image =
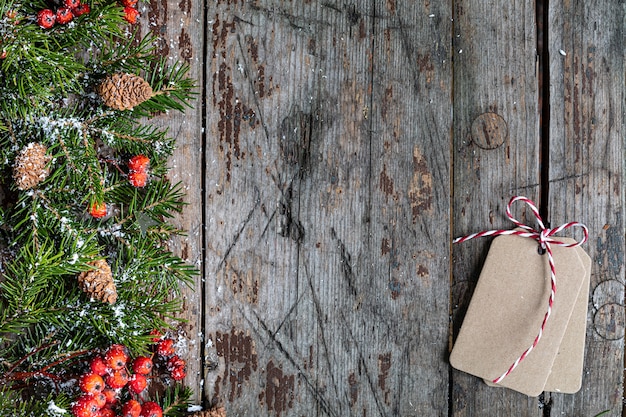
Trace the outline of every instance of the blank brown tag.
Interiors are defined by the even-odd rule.
[[[529,238],[506,235],[497,237],[493,240],[461,329],[450,357],[450,362],[454,368],[491,381],[501,376],[520,355],[531,345],[541,326],[546,310],[551,287],[548,257],[537,253],[537,242]],[[586,274],[585,268],[576,250],[552,245],[557,281],[557,290],[552,312],[539,343],[527,357],[506,377],[498,384],[532,396],[537,396],[543,391],[546,384]]]
[[[543,391],[547,391],[572,394],[580,390],[582,383],[582,376],[584,360],[584,352],[586,333],[587,312],[591,269],[591,259],[581,247],[571,248],[576,251],[585,269],[585,276],[568,324]],[[484,380],[488,386],[498,386],[490,381]],[[570,239],[562,239],[568,242],[575,242]],[[532,355],[525,360],[533,360]]]
[[[590,256],[580,247],[574,248],[581,259],[585,269],[585,276],[569,322],[553,365],[552,369],[543,391],[548,391],[564,393],[574,393],[580,390],[582,383],[582,379],[584,356],[588,303],[590,281],[591,267],[592,262]]]

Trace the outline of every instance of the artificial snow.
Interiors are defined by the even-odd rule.
[[[67,415],[69,412],[65,409],[59,407],[51,400],[48,404],[47,412],[49,416],[53,416],[54,417]]]

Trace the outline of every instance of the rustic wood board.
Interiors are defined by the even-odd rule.
[[[223,402],[234,415],[370,415],[393,416],[447,415],[448,367],[444,360],[448,330],[448,245],[451,70],[449,57],[450,11],[444,6],[378,1],[347,5],[342,2],[230,2],[209,5],[208,14],[210,29],[207,68],[207,272],[207,327],[217,368],[208,374],[205,395],[214,402]]]
[[[624,211],[625,203],[624,188],[625,92],[624,6],[610,1],[591,2],[565,1],[551,4],[550,13],[551,84],[550,145],[550,218],[554,226],[569,221],[582,221],[590,228],[589,243],[584,246],[594,260],[592,270],[583,389],[575,395],[551,395],[551,415],[577,415],[592,416],[609,409],[608,416],[622,416],[624,364],[624,280],[625,276]]]
[[[454,23],[454,156],[453,235],[459,236],[490,229],[509,229],[514,226],[505,216],[506,204],[513,195],[524,195],[538,202],[539,192],[539,129],[537,90],[535,9],[528,2],[516,0],[494,8],[489,2],[467,0],[455,3]],[[480,379],[455,370],[452,376],[452,416],[542,416],[538,400],[510,390],[489,387]],[[489,245],[489,239],[484,238],[455,245],[453,252],[452,313],[455,332],[460,327]],[[522,216],[524,207],[521,203],[516,209],[516,218],[532,221]]]
[[[483,0],[444,2],[397,0],[307,0],[288,2],[279,0],[153,1],[143,11],[145,28],[161,35],[160,53],[185,60],[200,83],[198,104],[184,115],[168,114],[160,119],[179,140],[179,150],[172,160],[172,178],[186,184],[188,205],[178,220],[189,235],[172,243],[188,261],[204,265],[202,278],[185,295],[188,383],[195,391],[194,401],[225,405],[228,415],[309,416],[365,416],[594,415],[609,408],[614,416],[622,413],[624,329],[624,88],[623,9],[603,0],[587,5],[580,1],[550,2],[551,99],[548,213],[553,225],[567,220],[583,220],[592,230],[587,249],[594,260],[583,390],[575,395],[546,394],[539,399],[485,386],[480,379],[449,369],[447,352],[461,323],[489,244],[488,239],[450,247],[451,238],[480,230],[511,227],[503,213],[511,195],[525,195],[540,203],[541,152],[536,61],[537,36],[534,4],[517,0],[496,7]]]

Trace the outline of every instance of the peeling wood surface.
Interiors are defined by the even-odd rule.
[[[503,415],[528,416],[572,415],[591,416],[608,409],[610,417],[622,415],[624,328],[624,87],[623,8],[611,0],[550,2],[549,19],[550,77],[549,164],[540,140],[540,91],[537,70],[537,22],[534,4],[516,0],[495,7],[490,2],[475,0],[414,2],[406,0],[325,1],[239,0],[153,0],[143,11],[143,28],[162,36],[158,52],[187,62],[200,85],[194,110],[159,118],[178,139],[179,149],[172,159],[172,178],[186,185],[188,205],[177,221],[189,234],[171,244],[184,258],[202,267],[203,275],[185,295],[187,382],[194,389],[196,403],[224,405],[229,416],[476,416]],[[590,226],[590,242],[584,247],[594,259],[583,388],[577,395],[545,394],[538,399],[484,385],[480,379],[449,369],[447,355],[468,304],[489,245],[489,238],[451,247],[452,237],[493,228],[510,228],[503,211],[511,195],[526,195],[539,203],[546,177],[549,182],[548,200],[543,202],[553,225],[576,219]]]

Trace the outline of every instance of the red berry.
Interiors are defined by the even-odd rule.
[[[147,385],[147,380],[145,376],[141,374],[134,374],[128,384],[129,390],[137,394],[141,393],[146,387]]]
[[[142,409],[141,405],[138,401],[131,399],[130,398],[122,407],[122,417],[139,417],[141,413]]]
[[[94,202],[91,206],[89,210],[89,214],[93,217],[97,219],[104,218],[107,214],[107,207],[105,203],[100,203]]]
[[[176,367],[170,371],[170,375],[173,380],[179,381],[183,379],[186,375],[186,373],[184,367]]]
[[[156,329],[153,329],[149,334],[154,337],[152,338],[152,342],[156,343],[160,341],[162,337],[162,335],[160,331]]]
[[[168,360],[167,364],[167,368],[170,370],[177,368],[184,367],[186,363],[183,359],[181,359],[178,355],[174,355]]]
[[[104,381],[101,376],[95,373],[86,373],[80,377],[79,382],[79,387],[83,392],[93,394],[102,392],[104,388]]]
[[[104,407],[106,408],[102,408],[99,412],[98,417],[115,417],[115,413],[112,408]]]
[[[77,17],[90,12],[90,7],[88,4],[85,3],[78,5],[76,8],[72,9],[74,15]]]
[[[117,393],[114,389],[110,388],[105,388],[102,393],[105,395],[106,399],[106,403],[112,405],[116,404],[118,399],[117,397]]]
[[[143,417],[162,417],[163,413],[162,409],[161,408],[157,403],[151,401],[147,401],[149,402],[146,402],[142,405],[141,410],[140,416]]]
[[[157,353],[160,355],[164,356],[168,356],[174,354],[174,350],[173,346],[174,342],[172,339],[162,339],[157,345]]]
[[[138,1],[139,0],[121,0],[122,5],[126,7],[134,7],[137,5]]]
[[[147,156],[143,155],[134,155],[128,162],[128,168],[132,171],[139,172],[146,171],[150,162],[150,160]]]
[[[139,188],[143,187],[147,184],[148,175],[146,172],[142,171],[134,171],[129,173],[128,178],[132,186]]]
[[[69,9],[73,9],[77,8],[80,4],[80,0],[64,0],[64,6]]]
[[[92,395],[99,409],[103,408],[106,404],[106,396],[101,392],[96,392],[98,393],[90,394],[91,395]]]
[[[110,388],[117,389],[123,388],[129,382],[129,378],[128,374],[125,369],[121,369],[114,371],[110,374],[105,377],[105,382]]]
[[[128,355],[124,346],[120,345],[111,345],[104,356],[104,360],[108,367],[114,370],[119,370],[125,367],[128,360]]]
[[[143,356],[139,356],[133,361],[132,368],[133,372],[139,374],[146,375],[150,373],[153,367],[153,362],[151,358]]]
[[[72,414],[76,417],[94,417],[99,410],[96,400],[91,395],[87,394],[78,398],[72,405]]]
[[[92,372],[98,375],[102,376],[106,374],[108,369],[107,370],[107,366],[105,362],[101,356],[96,356],[91,360],[90,364],[90,368]]]
[[[135,24],[137,21],[137,17],[141,15],[140,14],[137,9],[136,9],[132,7],[125,7],[124,10],[124,19],[131,24]]]
[[[49,29],[53,27],[56,21],[56,15],[52,10],[48,9],[43,9],[38,12],[37,17],[37,23],[41,28],[45,29]]]
[[[60,24],[66,24],[73,20],[74,16],[70,8],[64,7],[62,7],[56,10],[56,22]]]

